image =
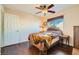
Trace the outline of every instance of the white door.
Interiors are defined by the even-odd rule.
[[[15,15],[11,14],[7,14],[7,12],[4,16],[4,21],[5,19],[4,24],[4,46],[10,45],[13,44],[19,43],[20,39],[18,38],[20,37],[19,34],[19,22],[18,24],[19,20],[19,17]]]

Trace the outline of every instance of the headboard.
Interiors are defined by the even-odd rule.
[[[46,30],[49,31],[59,31],[59,28],[54,27],[50,27]]]
[[[63,34],[63,33],[59,28],[55,27],[50,27],[46,30],[49,31],[57,31],[61,32],[62,36]]]

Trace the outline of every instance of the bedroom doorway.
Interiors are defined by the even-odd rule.
[[[79,26],[74,26],[74,47],[79,49]]]

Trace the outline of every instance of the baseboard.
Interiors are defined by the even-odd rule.
[[[61,43],[60,44],[67,46],[74,48],[74,46],[65,44]]]
[[[23,43],[27,42],[29,41],[23,41],[25,42],[20,42],[18,43],[5,46],[1,47],[2,48],[11,46]]]

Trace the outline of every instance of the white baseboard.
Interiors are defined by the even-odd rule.
[[[4,45],[0,48],[4,47],[17,44],[29,41],[27,40],[28,41],[22,41],[17,43],[6,45]]]

